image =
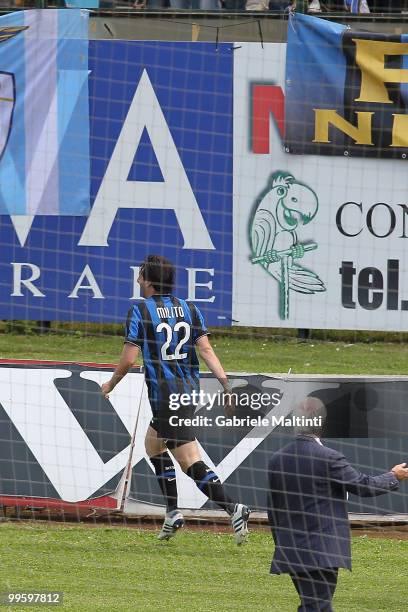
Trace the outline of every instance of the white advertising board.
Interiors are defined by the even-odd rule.
[[[279,327],[387,330],[407,331],[408,305],[408,176],[406,161],[387,159],[290,155],[285,151],[282,138],[284,118],[285,62],[286,44],[261,44],[244,43],[235,51],[234,76],[234,255],[233,318],[236,324]]]

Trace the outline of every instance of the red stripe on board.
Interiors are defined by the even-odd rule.
[[[75,363],[75,362],[60,361],[46,360],[40,360],[18,359],[0,359],[0,366],[2,363],[7,364],[32,364],[36,365],[45,364],[54,364]]]
[[[72,503],[52,498],[25,497],[15,496],[4,496],[0,495],[0,504],[7,506],[20,506],[41,507],[65,509],[88,508],[105,508],[116,509],[119,501],[109,496],[103,496],[96,498]]]
[[[0,364],[10,365],[14,364],[19,365],[72,365],[76,365],[88,367],[103,368],[107,368],[112,369],[116,368],[116,364],[111,364],[91,362],[62,361],[44,360],[15,359],[0,359]],[[142,366],[134,366],[131,371],[142,372]]]

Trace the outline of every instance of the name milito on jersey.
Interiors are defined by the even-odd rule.
[[[165,318],[167,319],[171,317],[185,317],[184,311],[182,307],[183,306],[172,306],[170,307],[157,307],[156,312],[157,310],[157,314],[161,319]]]

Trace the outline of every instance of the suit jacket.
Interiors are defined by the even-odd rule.
[[[319,444],[316,439],[310,436],[299,436],[273,455],[269,464],[268,516],[276,547],[271,567],[271,573],[289,573],[293,574],[319,568],[341,567],[351,569],[351,551],[350,532],[347,509],[347,492],[362,496],[372,496],[379,495],[398,488],[399,484],[394,474],[390,472],[374,477],[357,472],[339,452]]]

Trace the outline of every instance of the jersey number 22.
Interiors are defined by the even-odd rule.
[[[189,324],[182,321],[180,321],[175,324],[173,329],[168,323],[163,322],[156,326],[156,332],[166,331],[166,339],[161,348],[161,358],[166,361],[182,359],[187,358],[187,352],[181,352],[184,345],[189,339],[191,334],[191,329]],[[181,337],[175,348],[174,353],[168,353],[169,348],[172,341],[174,332],[179,332],[180,330],[184,330],[184,336]]]

